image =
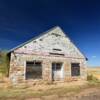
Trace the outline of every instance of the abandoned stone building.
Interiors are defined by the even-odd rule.
[[[34,81],[49,81],[47,82],[56,81],[64,81],[76,79],[86,79],[87,74],[86,69],[86,58],[74,44],[69,38],[63,31],[59,26],[57,26],[53,28],[26,42],[14,48],[9,51],[10,62],[9,77],[12,82],[17,82]]]

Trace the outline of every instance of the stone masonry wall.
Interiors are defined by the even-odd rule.
[[[72,78],[71,75],[71,63],[80,63],[80,78],[86,78],[87,73],[86,72],[86,59],[85,57],[73,43],[65,34],[60,27],[56,27],[53,29],[48,31],[44,34],[40,36],[37,38],[35,38],[16,48],[12,50],[11,55],[10,66],[9,77],[13,83],[22,82],[20,81],[25,81],[26,67],[26,61],[28,61],[39,60],[43,62],[42,65],[42,76],[43,80],[50,81],[52,80],[52,67],[51,69],[52,62],[61,62],[63,63],[64,71],[63,76],[64,74],[64,80],[69,80],[67,79]]]
[[[71,75],[71,63],[76,62],[76,63],[80,63],[80,74],[81,74],[79,78],[81,79],[82,77],[83,79],[86,78],[86,67],[85,60],[83,59],[77,59],[67,58],[61,57],[57,57],[51,56],[53,57],[47,56],[48,57],[42,56],[33,55],[21,54],[17,54],[11,53],[11,57],[10,68],[9,76],[11,81],[14,83],[23,82],[25,81],[26,67],[26,61],[29,61],[38,60],[42,61],[42,82],[43,80],[46,81],[50,81],[48,82],[52,81],[52,62],[62,62],[64,67],[64,73],[63,71],[64,76],[64,80],[62,81],[66,81],[72,78]]]

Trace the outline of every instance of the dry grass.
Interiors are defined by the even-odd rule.
[[[86,93],[82,91],[87,91],[90,87],[90,89],[93,88],[98,88],[96,89],[100,88],[100,82],[99,84],[97,83],[92,82],[88,81],[90,82],[77,81],[79,82],[75,81],[77,82],[62,83],[58,84],[42,85],[35,85],[28,87],[29,86],[15,87],[10,87],[12,86],[6,87],[4,89],[3,85],[0,89],[1,90],[0,95],[0,100],[36,100],[33,98],[41,98],[45,97],[46,96],[47,98],[51,98],[52,96],[52,94],[55,98],[56,96],[63,98],[63,97],[67,97],[68,96],[69,98],[79,94],[82,92],[84,93],[82,94]],[[92,91],[91,89],[89,92]],[[28,99],[31,98],[33,99]],[[40,99],[42,100],[44,99]],[[47,100],[46,98],[45,100]],[[49,99],[51,100],[53,99],[51,99]],[[54,99],[55,100],[57,99]]]
[[[91,84],[85,81],[74,81],[76,82],[72,82],[66,83],[68,82],[58,84],[44,85],[38,85],[27,87],[26,86],[20,87],[6,87],[8,88],[1,87],[0,90],[1,88],[2,92],[0,92],[0,100],[9,100],[7,99],[12,100],[12,99],[15,100],[26,100],[28,98],[40,98],[44,96],[53,95],[58,95],[60,97],[69,95],[70,96],[77,94],[82,91],[84,90],[93,87],[91,88],[96,87],[100,87],[100,85],[92,83]]]
[[[89,76],[90,74],[97,78],[98,79],[100,79],[100,67],[92,67],[94,68],[91,67],[89,69],[88,67],[88,72]]]
[[[77,93],[83,89],[87,88],[88,86],[86,82],[74,82],[73,85],[71,81],[71,83],[67,83],[68,82],[64,83],[57,84],[45,85],[37,85],[29,87],[23,86],[25,87],[6,87],[8,88],[1,87],[0,90],[1,88],[2,92],[0,92],[0,100],[6,100],[7,97],[7,99],[10,98],[17,98],[17,100],[24,100],[22,99],[33,97],[31,98],[36,97],[40,97],[50,95],[60,95],[58,96],[66,95],[70,93]]]

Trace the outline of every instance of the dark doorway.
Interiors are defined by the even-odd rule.
[[[42,77],[42,62],[38,61],[27,61],[26,64],[26,79],[41,79]]]
[[[80,76],[80,64],[78,63],[72,63],[71,66],[71,76]]]

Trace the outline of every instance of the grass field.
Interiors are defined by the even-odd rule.
[[[95,84],[91,82],[87,82],[81,81],[80,82],[74,81],[76,82],[71,83],[73,82],[66,83],[68,82],[59,84],[43,85],[36,85],[28,87],[24,86],[26,87],[21,86],[23,87],[6,87],[8,88],[1,87],[0,90],[1,90],[0,93],[0,100],[53,100],[51,99],[58,100],[83,100],[85,99],[82,99],[84,95],[88,95],[86,96],[90,95],[91,97],[91,92],[100,93],[100,83],[95,83]],[[79,99],[76,97],[80,97]],[[95,100],[97,99],[92,99]],[[89,98],[88,100],[90,100]]]
[[[11,87],[5,88],[1,87],[0,90],[1,90],[0,95],[0,100],[35,100],[35,98],[39,98],[39,100],[53,100],[51,99],[47,99],[50,98],[54,98],[54,100],[57,100],[55,99],[59,100],[59,99],[56,98],[60,98],[60,100],[65,97],[68,98],[67,100],[71,100],[71,99],[69,98],[73,97],[73,99],[72,100],[73,100],[74,100],[74,96],[75,97],[80,93],[82,92],[82,95],[87,93],[82,91],[86,91],[90,92],[92,91],[88,89],[92,88],[96,88],[100,90],[100,84],[90,84],[90,81],[89,83],[85,82],[86,83],[80,82],[67,83],[67,82],[65,83],[61,83],[59,86],[59,84],[43,85],[37,85],[29,87]],[[42,98],[47,98],[45,99],[40,99]]]
[[[97,78],[98,79],[100,79],[100,67],[88,67],[88,74],[90,74]]]

